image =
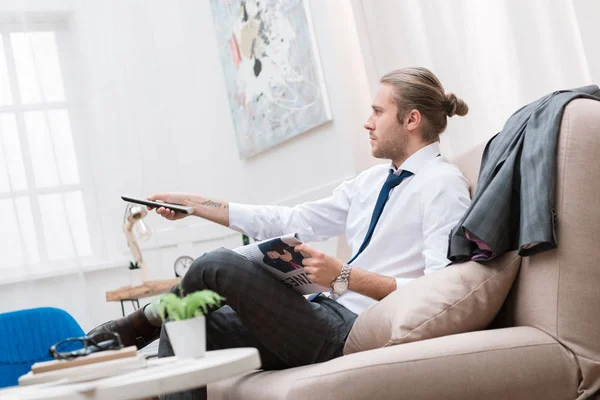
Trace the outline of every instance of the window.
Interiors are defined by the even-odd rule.
[[[21,26],[0,23],[0,208],[3,216],[0,225],[0,268],[26,266],[30,269],[46,270],[69,264],[64,261],[91,256],[93,252],[83,198],[83,189],[73,136],[69,103],[69,97],[65,92],[64,80],[66,75],[61,67],[60,32],[65,30],[65,24],[25,24],[26,30]]]

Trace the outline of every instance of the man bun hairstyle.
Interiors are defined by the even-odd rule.
[[[408,111],[415,109],[421,113],[424,121],[424,140],[428,142],[438,141],[441,133],[447,128],[447,118],[455,115],[462,116],[466,115],[469,111],[467,104],[453,93],[446,93],[439,79],[427,68],[419,67],[410,67],[393,71],[383,76],[380,82],[391,85],[394,89],[394,100],[398,109],[397,120],[402,124],[405,116]]]
[[[463,116],[467,114],[469,109],[467,104],[463,100],[459,98],[453,93],[447,93],[446,96],[445,104],[444,104],[447,116],[450,117],[455,116],[453,115]]]

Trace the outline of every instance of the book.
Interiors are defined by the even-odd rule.
[[[331,289],[319,285],[312,282],[305,273],[302,260],[308,256],[294,250],[296,246],[302,243],[295,232],[282,236],[248,244],[233,250],[245,257],[258,267],[266,270],[277,278],[281,283],[303,295],[321,292],[329,292]]]
[[[137,349],[134,345],[116,350],[109,350],[92,353],[88,355],[66,360],[53,360],[34,363],[31,368],[32,373],[37,374],[62,369],[112,360],[137,356]]]
[[[146,367],[148,362],[144,355],[137,352],[136,346],[131,346],[123,349],[98,352],[71,360],[57,360],[35,363],[27,374],[21,376],[18,381],[20,386],[36,385],[40,384],[53,382],[57,384],[82,382],[95,380],[112,376]]]

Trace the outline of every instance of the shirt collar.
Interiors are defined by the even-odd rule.
[[[436,141],[422,148],[413,154],[403,162],[399,168],[395,170],[393,163],[390,164],[390,171],[397,175],[404,171],[408,171],[416,174],[420,168],[424,166],[427,162],[436,157],[440,154],[440,144]]]

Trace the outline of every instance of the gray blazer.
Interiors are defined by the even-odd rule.
[[[564,108],[574,98],[588,98],[600,101],[600,89],[595,85],[574,89],[554,92],[516,111],[508,120],[502,130],[488,142],[483,154],[477,189],[470,207],[450,235],[448,257],[452,262],[469,260],[473,257],[485,261],[499,256],[509,251],[518,249],[520,256],[528,256],[556,247],[555,177],[556,171],[556,153],[558,134]],[[471,241],[466,239],[464,229],[468,230],[471,239],[479,239],[486,243],[494,253],[483,252]]]

